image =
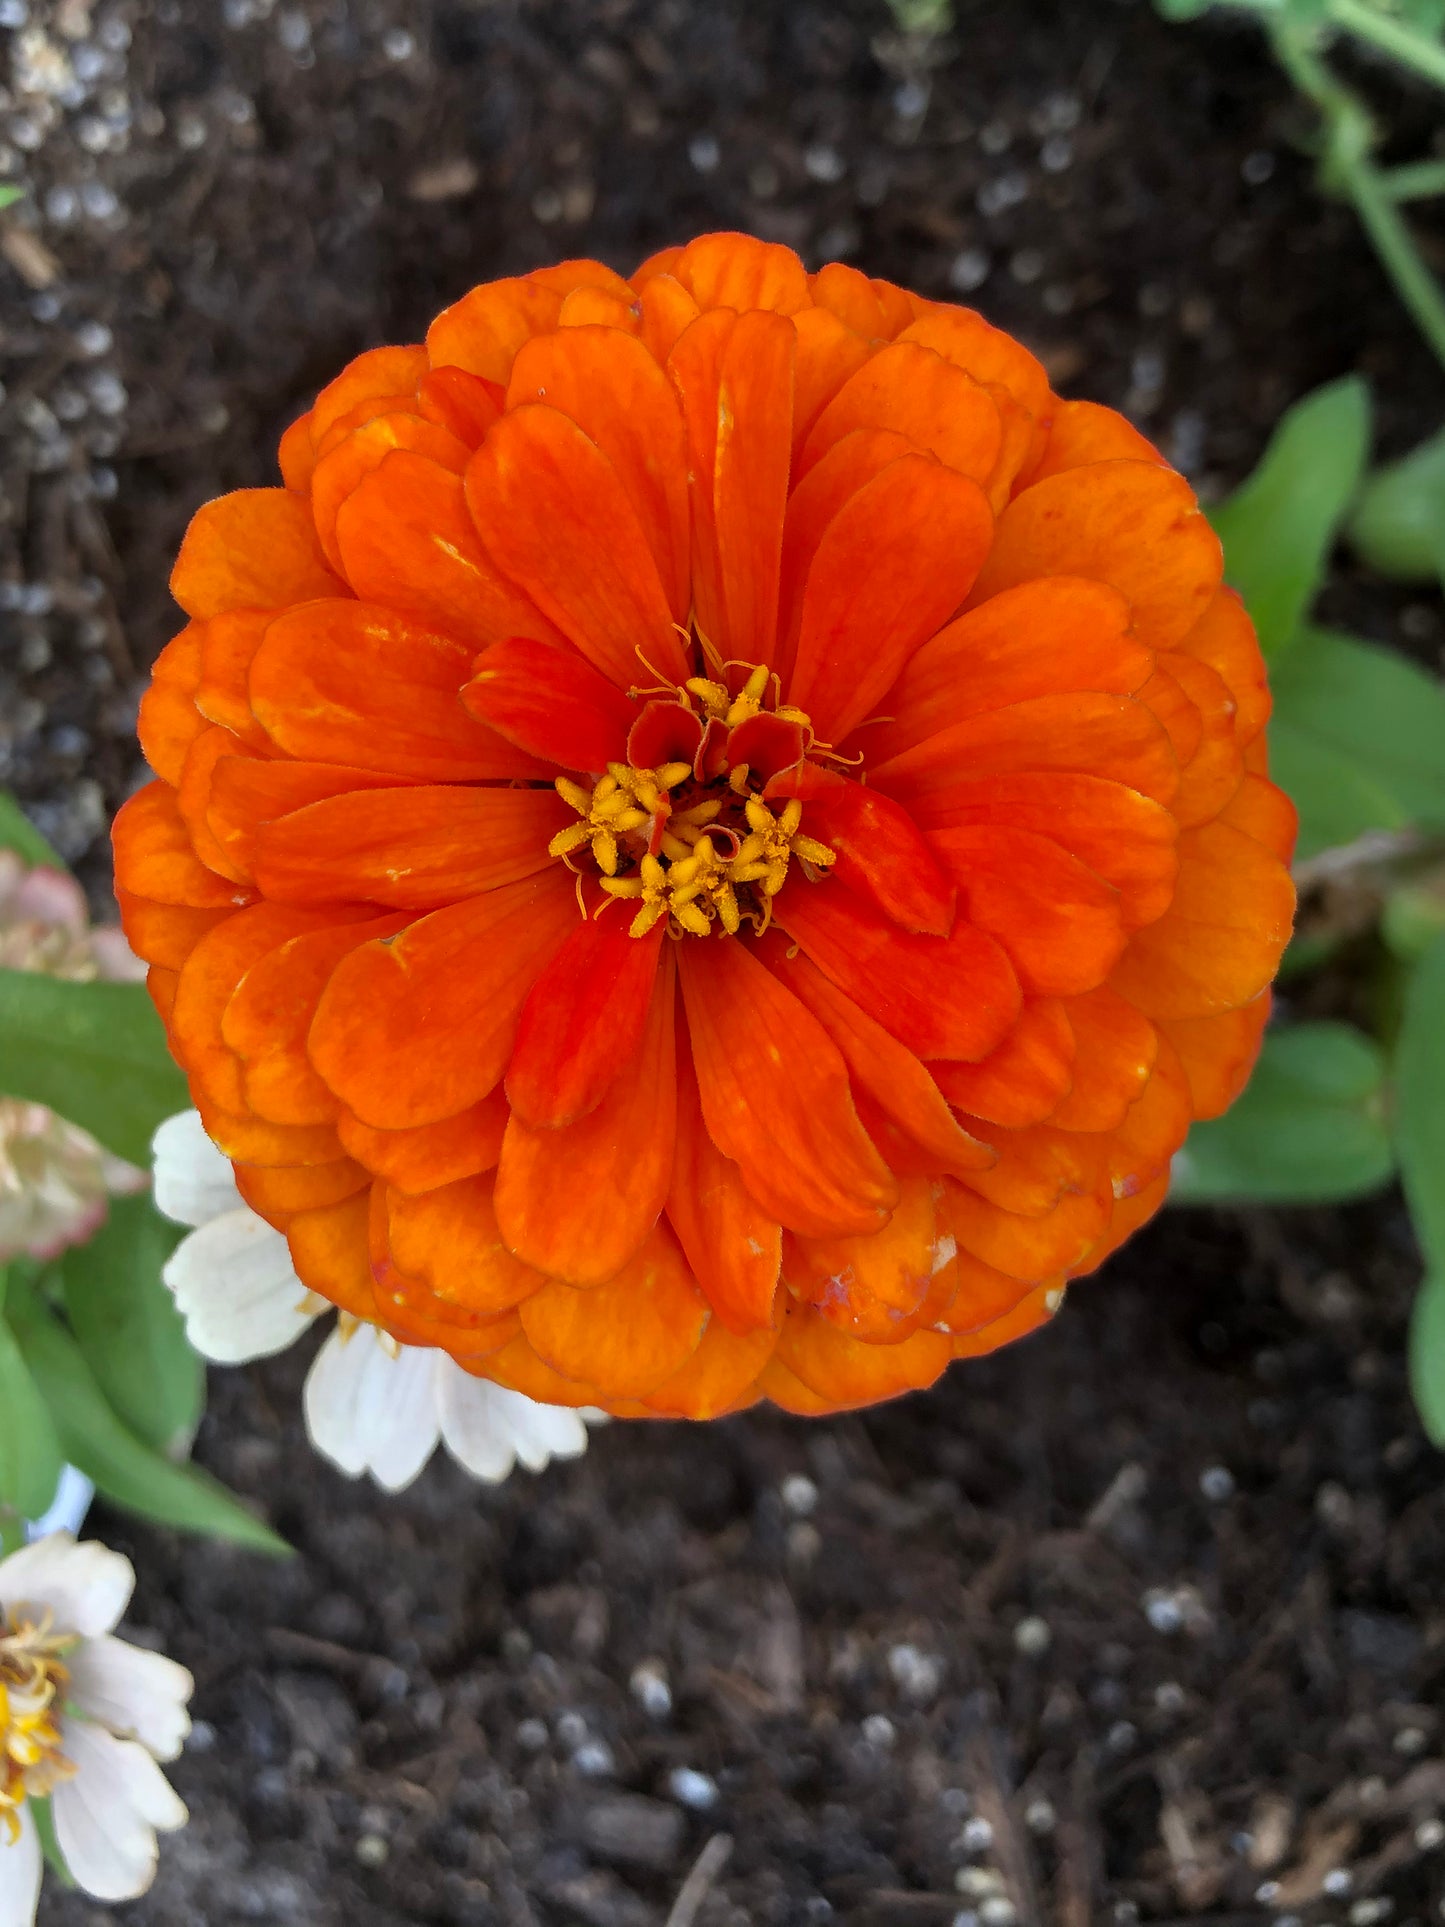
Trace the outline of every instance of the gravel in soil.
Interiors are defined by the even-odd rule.
[[[1444,1493],[1402,1383],[1403,1323],[1417,1264],[1396,1202],[1331,1214],[1173,1215],[1144,1234],[1038,1338],[891,1409],[810,1426],[759,1413],[710,1428],[610,1426],[581,1463],[480,1493],[442,1462],[396,1502],[347,1484],[311,1457],[297,1419],[303,1356],[217,1377],[198,1453],[290,1535],[301,1557],[279,1566],[96,1517],[141,1567],[135,1618],[197,1672],[197,1732],[175,1775],[193,1810],[135,1927],[229,1927],[229,1922],[633,1927],[824,1921],[1128,1927],[1135,1920],[1426,1922],[1445,1894]],[[1319,199],[1297,141],[1305,126],[1250,33],[1164,26],[1140,3],[958,4],[950,39],[908,40],[872,0],[765,7],[709,0],[0,0],[0,177],[27,190],[0,218],[0,775],[104,900],[107,816],[142,776],[131,732],[145,666],[177,622],[164,579],[189,513],[218,490],[269,480],[277,433],[350,354],[410,337],[471,282],[580,252],[624,266],[689,231],[733,225],[980,305],[1037,347],[1061,387],[1124,407],[1210,495],[1245,471],[1285,402],[1353,366],[1377,382],[1386,445],[1403,446],[1440,407],[1440,383],[1344,211]],[[1439,608],[1342,574],[1327,610],[1439,664]],[[45,1927],[88,1927],[111,1916],[77,1896],[49,1895]]]

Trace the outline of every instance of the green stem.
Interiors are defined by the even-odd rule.
[[[1410,68],[1418,75],[1440,87],[1445,87],[1445,46],[1379,11],[1366,0],[1329,0],[1328,16],[1332,24],[1344,29]]]
[[[1379,171],[1377,177],[1380,188],[1396,203],[1445,195],[1445,159],[1397,166]]]

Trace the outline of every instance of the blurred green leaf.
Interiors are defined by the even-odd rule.
[[[1272,777],[1291,795],[1300,812],[1300,859],[1349,842],[1370,829],[1399,829],[1411,824],[1445,829],[1445,690],[1421,669],[1394,652],[1330,630],[1306,626],[1275,662],[1271,676],[1275,705],[1270,737]]]
[[[1319,587],[1328,553],[1362,477],[1369,440],[1369,394],[1364,381],[1352,376],[1316,390],[1289,410],[1278,425],[1257,468],[1209,517],[1225,548],[1225,577],[1244,597],[1267,658],[1288,643],[1306,614]]]
[[[189,1105],[185,1079],[168,1052],[164,1030],[143,985],[129,983],[78,983],[0,968],[0,1088],[10,1095],[42,1103],[87,1129],[112,1151],[141,1165],[148,1163],[150,1140],[160,1122]]]
[[[1424,1429],[1435,1446],[1445,1447],[1445,1272],[1426,1276],[1413,1305],[1408,1342],[1409,1368],[1412,1394]]]
[[[108,1220],[94,1239],[65,1253],[61,1267],[67,1313],[79,1347],[113,1410],[142,1441],[171,1456],[185,1456],[201,1414],[204,1392],[204,1366],[187,1341],[183,1323],[160,1273],[183,1231],[160,1216],[148,1195],[113,1199]]]
[[[0,791],[0,848],[14,850],[28,865],[44,865],[65,871],[66,866],[48,842],[29,820],[9,792]]]
[[[1445,867],[1438,867],[1432,871],[1414,877],[1395,888],[1387,898],[1381,918],[1381,934],[1387,946],[1396,957],[1407,963],[1416,962],[1445,930]]]
[[[54,1424],[8,1324],[0,1318],[0,1505],[10,1505],[24,1518],[38,1518],[47,1510],[54,1496],[62,1465],[61,1449]]]
[[[1406,992],[1404,1014],[1396,1049],[1396,1133],[1404,1188],[1413,1223],[1429,1269],[1445,1278],[1445,938],[1443,934],[1426,950],[1411,975]]]
[[[1384,1058],[1372,1040],[1345,1023],[1315,1022],[1269,1033],[1250,1085],[1226,1116],[1195,1125],[1176,1160],[1172,1196],[1176,1202],[1231,1201],[1279,1203],[1321,1202],[1360,1196],[1378,1187],[1393,1173],[1394,1156],[1384,1116]]]
[[[1401,460],[1377,471],[1366,483],[1349,523],[1348,536],[1360,558],[1381,574],[1404,581],[1432,581],[1440,571],[1445,523],[1445,433],[1443,429]]]
[[[0,211],[18,202],[23,196],[24,189],[17,185],[7,183],[0,186]]]
[[[30,1814],[35,1825],[46,1866],[65,1888],[74,1889],[77,1884],[69,1869],[60,1848],[55,1830],[51,1798],[40,1799],[32,1796],[28,1803]]]
[[[48,1310],[32,1299],[13,1313],[14,1328],[23,1356],[51,1411],[65,1457],[89,1478],[109,1501],[166,1525],[235,1542],[274,1555],[287,1555],[291,1549],[217,1482],[193,1466],[176,1465],[137,1438],[113,1412],[74,1339]]]

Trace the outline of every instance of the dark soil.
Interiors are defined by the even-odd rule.
[[[217,1378],[199,1456],[265,1510],[301,1553],[284,1567],[96,1517],[142,1571],[134,1617],[197,1673],[197,1739],[174,1773],[193,1811],[135,1925],[633,1927],[827,1921],[1081,1927],[1141,1920],[1435,1920],[1445,1888],[1445,1490],[1403,1385],[1403,1327],[1417,1259],[1391,1199],[1337,1214],[1173,1215],[1143,1234],[1043,1335],[891,1409],[824,1424],[753,1415],[710,1428],[610,1426],[583,1462],[479,1492],[441,1461],[397,1502],[337,1478],[308,1452],[297,1416],[302,1357]],[[1141,3],[963,5],[944,44],[901,41],[881,4],[723,0],[28,0],[55,94],[0,97],[0,178],[25,178],[29,197],[0,218],[0,624],[0,776],[103,894],[106,816],[140,776],[132,726],[142,670],[175,623],[164,577],[190,510],[219,489],[269,479],[276,433],[348,356],[380,340],[418,337],[431,313],[476,280],[585,251],[622,265],[707,226],[740,226],[980,305],[1043,352],[1060,386],[1123,406],[1210,493],[1245,470],[1287,400],[1353,367],[1375,379],[1386,444],[1402,445],[1442,412],[1441,384],[1345,212],[1320,201],[1296,139],[1306,127],[1251,33],[1163,26]],[[1439,610],[1351,577],[1333,590],[1334,613],[1438,660]],[[689,1866],[717,1835],[732,1847],[695,1913],[678,1899]],[[50,1897],[45,1927],[109,1920],[80,1898]],[[25,0],[0,0],[18,81]]]

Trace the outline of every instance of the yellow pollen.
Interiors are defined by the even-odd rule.
[[[47,1797],[59,1783],[73,1776],[75,1769],[61,1750],[60,1713],[64,1705],[69,1678],[64,1659],[77,1642],[73,1637],[56,1635],[50,1610],[20,1605],[0,1614],[0,1844],[14,1845],[19,1836],[21,1810],[28,1799]]]

